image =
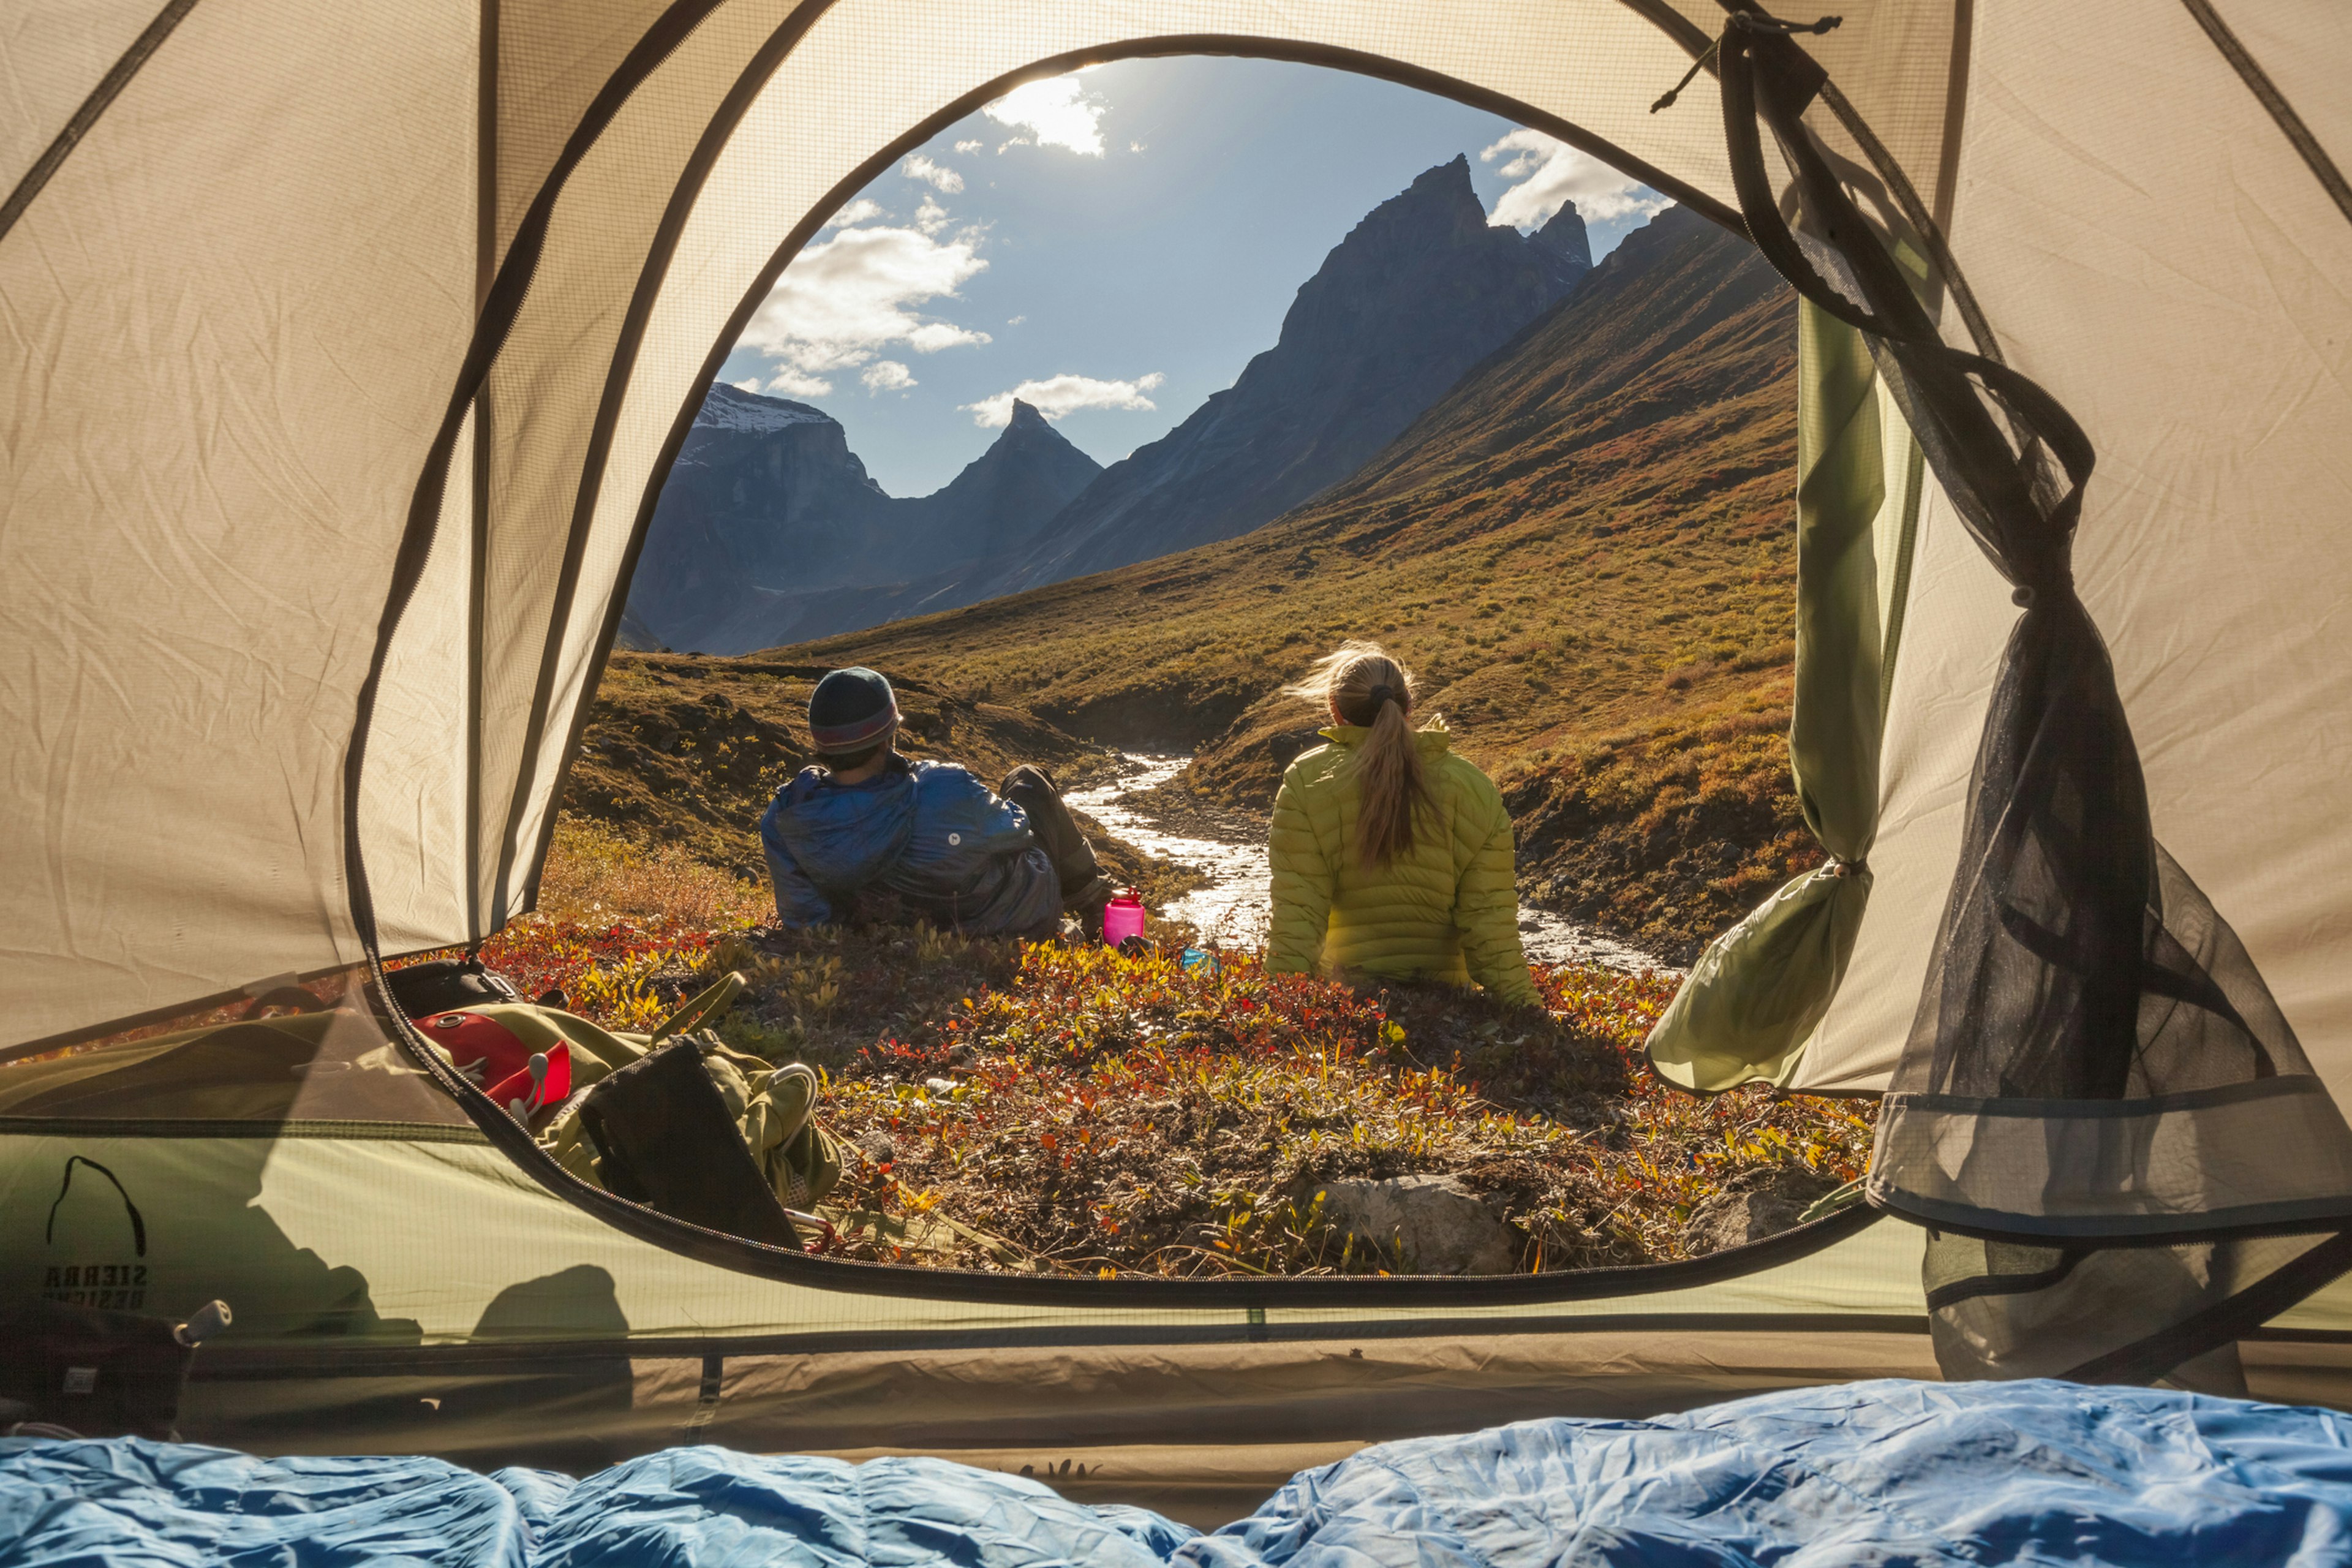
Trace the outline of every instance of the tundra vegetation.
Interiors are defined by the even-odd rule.
[[[1720,1232],[1708,1220],[1755,1194],[1799,1205],[1860,1174],[1871,1140],[1868,1107],[1753,1089],[1703,1100],[1668,1089],[1645,1070],[1639,1046],[1673,992],[1673,977],[1580,965],[1537,966],[1545,1011],[1509,1009],[1446,987],[1368,986],[1266,973],[1253,952],[1191,950],[1180,930],[1137,953],[1088,945],[969,940],[926,927],[884,923],[788,933],[764,930],[766,889],[675,847],[652,849],[593,822],[561,826],[538,913],[509,924],[483,956],[531,992],[561,987],[574,1009],[610,1026],[646,1028],[720,972],[740,970],[752,986],[719,1030],[736,1047],[820,1068],[822,1121],[844,1147],[846,1179],[828,1204],[828,1251],[877,1261],[1098,1276],[1402,1271],[1415,1263],[1397,1247],[1327,1224],[1321,1195],[1333,1181],[1434,1173],[1456,1176],[1513,1226],[1523,1270],[1546,1270],[1669,1260],[1708,1249]]]

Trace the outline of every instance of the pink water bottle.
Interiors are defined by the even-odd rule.
[[[1146,911],[1138,893],[1132,889],[1124,889],[1106,906],[1103,915],[1104,942],[1115,947],[1129,938],[1142,936],[1145,928]]]

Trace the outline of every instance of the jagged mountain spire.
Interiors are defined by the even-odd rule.
[[[630,589],[628,606],[636,625],[671,646],[736,653],[719,629],[765,595],[767,598],[898,582],[975,559],[1000,555],[1039,528],[1101,472],[1101,467],[1055,430],[1033,405],[1016,400],[1008,424],[985,452],[940,490],[921,498],[889,498],[866,472],[838,422],[813,405],[752,394],[723,383],[710,387],[660,497]]]

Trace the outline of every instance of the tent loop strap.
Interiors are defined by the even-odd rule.
[[[1809,25],[1773,17],[1760,11],[1746,10],[1732,13],[1727,19],[1727,26],[1753,35],[1786,37],[1803,34],[1824,35],[1842,26],[1843,16],[1836,15],[1823,16]]]
[[[1720,45],[1718,39],[1696,58],[1689,68],[1675,85],[1654,102],[1648,112],[1654,114],[1671,107],[1699,73],[1717,58]]]
[[[107,1166],[79,1153],[68,1156],[65,1163],[60,1191],[49,1208],[44,1234],[46,1243],[54,1243],[57,1214],[70,1191],[75,1165],[85,1165],[106,1178],[121,1198],[132,1228],[135,1255],[143,1258],[147,1253],[147,1236],[142,1215],[114,1173]]]
[[[1808,25],[1775,19],[1758,12],[1734,13],[1731,22],[1752,33],[1786,35],[1800,34],[1826,34],[1842,25],[1843,16],[1825,16]],[[1672,106],[1697,75],[1717,58],[1720,38],[1699,55],[1678,82],[1652,104],[1649,112],[1654,114]]]

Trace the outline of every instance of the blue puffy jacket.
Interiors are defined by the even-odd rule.
[[[875,777],[845,786],[819,767],[806,769],[778,792],[761,822],[761,836],[773,881],[780,924],[798,928],[834,921],[848,911],[858,890],[871,887],[891,893],[920,915],[974,935],[1045,936],[1058,927],[1061,901],[1058,880],[1019,806],[1003,800],[960,765],[894,758],[889,766]]]

